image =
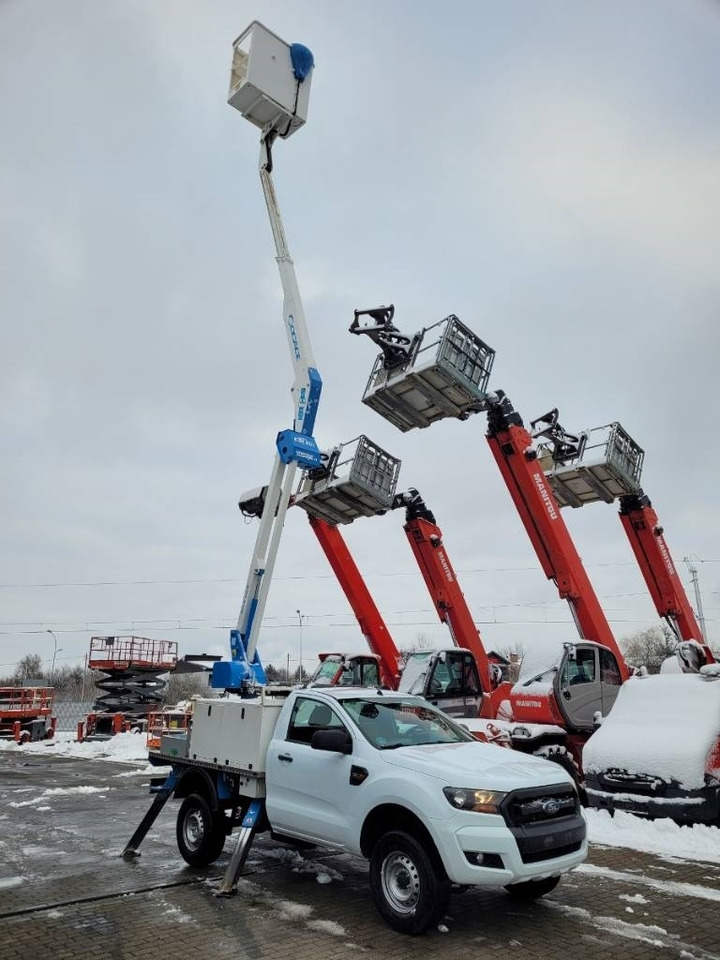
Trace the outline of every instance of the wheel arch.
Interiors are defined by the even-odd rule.
[[[392,831],[401,831],[411,835],[423,843],[429,855],[434,861],[436,866],[444,869],[444,865],[436,844],[429,830],[417,814],[400,804],[386,803],[376,806],[366,817],[361,831],[360,842],[361,852],[366,858],[370,857],[375,846],[380,838],[385,834]]]
[[[187,770],[181,775],[173,795],[175,799],[183,799],[193,794],[198,794],[206,800],[213,811],[218,810],[218,795],[214,780],[210,773],[203,769],[196,768]]]

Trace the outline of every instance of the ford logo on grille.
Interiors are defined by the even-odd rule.
[[[549,816],[554,816],[560,809],[560,804],[555,798],[549,798],[542,801],[542,810]]]

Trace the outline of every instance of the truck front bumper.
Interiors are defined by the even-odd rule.
[[[525,827],[509,827],[501,816],[475,813],[462,813],[441,824],[439,848],[447,874],[452,882],[465,885],[498,886],[556,875],[569,871],[584,861],[588,852],[585,821],[581,813],[559,819],[551,824],[546,823]]]

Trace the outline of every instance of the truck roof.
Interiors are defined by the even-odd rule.
[[[316,696],[320,696],[339,701],[347,699],[355,699],[359,697],[366,700],[388,701],[407,700],[412,700],[427,706],[427,701],[420,697],[389,690],[356,686],[338,687],[334,686],[299,688],[294,692]]]

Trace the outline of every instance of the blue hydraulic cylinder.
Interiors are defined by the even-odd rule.
[[[247,658],[247,645],[239,630],[230,630],[231,661],[219,661],[214,664],[211,677],[211,686],[216,689],[240,690],[249,683],[263,685],[267,685],[267,678],[259,655],[256,649],[251,663]]]

